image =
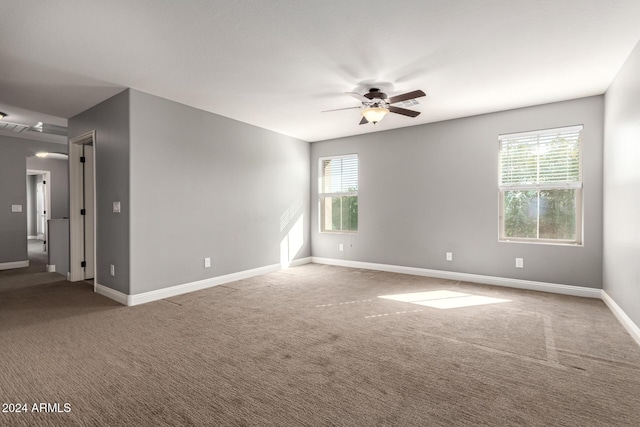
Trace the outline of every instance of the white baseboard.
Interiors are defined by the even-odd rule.
[[[430,277],[492,285],[506,287],[547,292],[575,296],[595,298],[601,299],[601,289],[524,280],[480,275],[410,267],[382,264],[344,260],[312,257],[313,263],[374,270]]]
[[[124,305],[131,306],[138,305],[171,297],[228,283],[280,270],[281,266],[280,263],[266,266],[203,280],[182,284],[161,289],[133,295],[128,295],[99,284],[95,283],[95,292],[114,300]],[[297,266],[307,264],[311,262],[311,257],[293,260],[288,267]]]
[[[632,337],[639,346],[640,344],[640,328],[635,324],[609,295],[603,290],[601,290],[601,298],[619,321]]]
[[[312,261],[312,257],[304,257],[306,258],[295,259],[290,262],[289,267],[294,267],[299,266],[313,262]]]
[[[178,285],[166,288],[128,296],[127,301],[127,305],[132,306],[163,299],[224,284],[276,271],[281,269],[280,263],[271,265],[212,278]]]
[[[12,262],[0,263],[0,270],[14,269],[19,268],[29,267],[29,262],[30,261],[27,260],[23,261],[18,261]]]
[[[99,294],[111,299],[121,304],[125,305],[129,305],[128,300],[129,296],[121,292],[117,291],[105,286],[99,284],[94,281],[94,291]]]

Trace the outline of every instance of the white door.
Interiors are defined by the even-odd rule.
[[[83,165],[84,169],[83,177],[84,207],[85,211],[84,220],[84,242],[85,260],[86,264],[85,269],[85,279],[90,279],[94,278],[94,219],[95,215],[94,208],[94,158],[92,145],[83,145],[85,161]]]
[[[94,171],[95,153],[94,149],[95,131],[91,131],[69,140],[69,161],[70,243],[70,264],[69,281],[78,281],[95,278],[95,238],[94,234],[95,226],[95,202]]]

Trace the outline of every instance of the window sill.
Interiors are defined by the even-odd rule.
[[[326,231],[320,230],[319,233],[322,234],[331,234],[350,235],[357,235],[358,232],[356,231],[341,231],[343,230],[337,231]]]
[[[501,243],[508,243],[527,244],[542,245],[563,246],[578,247],[582,247],[585,245],[580,242],[558,241],[533,240],[515,239],[499,239],[498,242]]]

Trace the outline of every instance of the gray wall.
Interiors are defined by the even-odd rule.
[[[604,189],[604,289],[626,313],[636,325],[640,325],[640,134],[640,45],[635,48],[605,95]]]
[[[34,156],[37,151],[68,152],[65,145],[4,136],[0,134],[0,264],[27,260],[27,218],[26,161],[27,157]],[[11,213],[11,204],[20,204],[23,208],[21,213]]]
[[[129,245],[130,241],[129,224],[130,217],[129,202],[129,181],[130,177],[129,166],[130,149],[129,136],[129,91],[125,91],[68,120],[69,121],[69,138],[71,139],[88,131],[96,130],[96,140],[94,151],[96,162],[96,214],[97,228],[96,253],[98,263],[95,268],[98,283],[127,294],[129,293]],[[112,213],[112,201],[122,201],[121,214]],[[109,274],[110,264],[116,264],[116,277]]]
[[[309,144],[295,139],[160,98],[131,90],[131,294],[135,294],[279,263],[281,243],[296,222],[302,217],[301,246],[295,258],[310,256],[308,225],[309,217]],[[212,267],[207,269],[203,266],[205,257],[211,257]]]
[[[312,205],[312,256],[450,271],[598,288],[602,286],[602,174],[603,96],[587,98],[351,137],[313,143],[311,149]],[[498,242],[498,134],[583,124],[584,247],[571,246]],[[317,173],[319,156],[359,153],[359,232],[355,235],[318,233]],[[524,257],[524,269],[515,269],[515,257]],[[453,252],[454,260],[448,263],[444,257],[447,251]],[[344,252],[338,251],[339,243],[344,243]],[[428,102],[422,107],[428,115]]]
[[[49,235],[48,242],[49,246],[48,259],[48,264],[55,266],[55,272],[65,276],[69,271],[69,219],[53,219],[48,221],[49,227],[48,231]]]
[[[69,203],[68,164],[68,160],[31,157],[27,158],[27,169],[50,171],[50,181],[49,186],[51,201],[51,219],[69,217]]]

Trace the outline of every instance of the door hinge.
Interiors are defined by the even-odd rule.
[[[81,209],[80,212],[81,215],[86,215],[86,211],[85,209]]]
[[[86,158],[83,156],[80,157],[80,162],[83,163],[85,163]]]
[[[86,267],[86,261],[82,261],[81,263],[81,267]]]

